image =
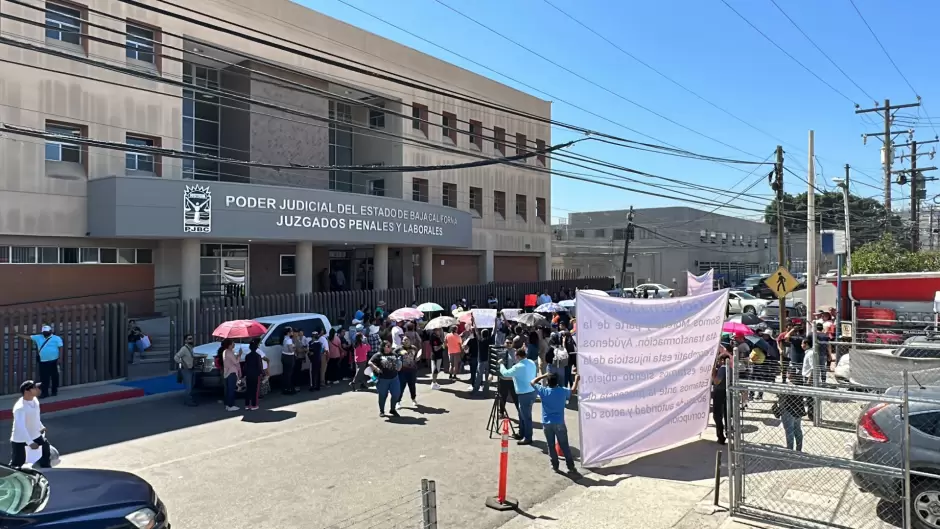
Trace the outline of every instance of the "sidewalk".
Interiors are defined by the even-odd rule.
[[[717,529],[728,520],[726,510],[713,508],[715,456],[718,449],[723,451],[723,468],[728,451],[713,441],[710,430],[703,437],[666,450],[619,461],[614,465],[602,468],[587,474],[564,491],[504,524],[500,529],[533,529],[554,528],[577,529]],[[722,467],[720,505],[727,507],[727,486]],[[512,496],[511,482],[508,495]]]

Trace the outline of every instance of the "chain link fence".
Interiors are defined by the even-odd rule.
[[[323,527],[319,529],[438,529],[437,516],[437,504],[436,481],[423,479],[419,490],[415,490],[370,506],[352,516]]]
[[[902,528],[917,529],[940,529],[940,368],[922,354],[912,357],[904,345],[872,347],[868,344],[847,344],[842,356],[851,356],[851,370],[843,369],[838,378],[825,349],[815,351],[819,361],[790,366],[784,377],[779,365],[748,365],[745,361],[733,362],[728,388],[731,506],[734,515],[798,527],[872,529]],[[940,357],[940,341],[935,344],[917,344]]]

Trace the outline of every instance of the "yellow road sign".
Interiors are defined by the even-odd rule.
[[[768,277],[764,281],[769,288],[778,298],[782,298],[797,289],[799,285],[799,281],[793,277],[785,267],[780,267]]]

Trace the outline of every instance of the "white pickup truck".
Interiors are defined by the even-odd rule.
[[[282,341],[287,328],[304,331],[304,336],[310,336],[315,332],[322,334],[332,327],[326,316],[316,313],[295,313],[254,318],[255,321],[265,326],[268,330],[261,338],[261,355],[267,358],[267,365],[269,374],[275,381],[283,372],[281,361]],[[221,342],[217,341],[195,347],[194,351],[196,376],[194,386],[203,389],[217,389],[222,387],[222,376],[214,362]],[[247,351],[247,345],[242,347]],[[249,340],[244,340],[246,345]]]

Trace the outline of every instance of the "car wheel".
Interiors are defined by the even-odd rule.
[[[756,309],[752,306],[746,306],[745,308],[744,306],[743,312],[747,314],[756,314]]]
[[[940,481],[923,478],[919,479],[912,477],[911,511],[912,515],[912,524],[915,529],[940,529]]]

